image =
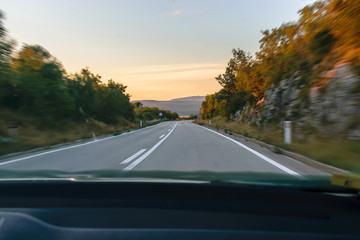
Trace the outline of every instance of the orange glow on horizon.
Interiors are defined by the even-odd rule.
[[[226,61],[218,62],[195,63],[183,64],[144,66],[108,69],[95,69],[94,72],[98,72],[102,77],[103,81],[106,81],[111,78],[115,81],[123,84],[127,86],[127,93],[131,95],[131,101],[138,100],[168,100],[176,98],[191,96],[201,96],[214,93],[222,88],[215,79],[216,76],[223,73],[226,66]]]

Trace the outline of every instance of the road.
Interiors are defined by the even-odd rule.
[[[6,159],[0,162],[0,169],[21,170],[43,170],[78,171],[108,169],[117,169],[121,171],[154,170],[179,171],[206,171],[229,172],[239,171],[250,172],[262,172],[281,173],[294,175],[321,174],[325,173],[285,156],[274,153],[257,145],[250,146],[248,142],[232,139],[231,136],[226,136],[207,128],[193,124],[189,121],[174,121],[172,122],[165,122],[145,128],[121,134],[121,135],[108,137],[79,144],[68,145]]]

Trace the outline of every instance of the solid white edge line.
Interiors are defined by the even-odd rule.
[[[126,164],[130,162],[138,156],[142,154],[142,153],[146,151],[146,149],[142,149],[140,150],[131,156],[126,159],[119,164],[123,164],[121,165]]]
[[[0,163],[0,166],[3,165],[12,163],[28,159],[44,155],[48,154],[65,150],[73,148],[81,147],[90,144],[95,143],[113,138],[122,136],[128,134],[134,133],[145,129],[150,128],[157,126],[157,125],[158,124],[154,125],[139,129],[128,132],[123,133],[115,136],[112,136],[105,138],[89,142],[75,145],[63,148],[57,149],[50,151],[44,152],[37,154],[15,159]]]
[[[207,128],[202,126],[196,125],[202,128],[219,135],[233,142],[247,150],[271,164],[287,173],[291,175],[300,176],[302,175],[290,169],[264,155],[245,145],[237,141],[222,134]]]
[[[160,146],[160,144],[166,140],[174,130],[176,128],[177,124],[177,122],[175,125],[167,135],[158,142],[150,149],[144,154],[136,160],[122,170],[125,171],[130,171],[132,169],[141,162],[153,152],[156,148]]]
[[[7,164],[24,160],[31,158],[32,158],[48,154],[65,150],[73,148],[75,148],[83,146],[90,144],[99,142],[105,140],[120,136],[120,135],[116,136],[113,136],[106,138],[89,142],[72,146],[67,147],[45,152],[33,155],[32,155],[25,157],[15,159],[0,163],[0,166],[3,165]]]
[[[159,137],[160,139],[164,137],[166,135],[164,134]]]

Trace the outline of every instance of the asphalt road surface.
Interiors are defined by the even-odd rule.
[[[172,122],[165,122],[145,128],[113,136],[81,143],[75,143],[71,145],[62,146],[5,159],[0,162],[0,169],[23,170],[56,170],[72,172],[79,171],[109,169],[117,169],[121,171],[152,170],[179,171],[185,171],[250,172],[262,172],[281,173],[295,175],[317,175],[325,173],[285,156],[274,153],[262,147],[239,140],[235,140],[230,136],[226,136],[210,129],[196,125],[188,121],[174,121]]]

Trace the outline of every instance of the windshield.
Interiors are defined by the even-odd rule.
[[[314,0],[170,1],[165,0],[155,1],[30,1],[4,0],[1,5],[0,20],[0,179],[26,179],[43,178],[93,181],[130,179],[144,181],[159,179],[163,181],[184,180],[282,185],[301,184],[317,186],[321,183],[330,183],[331,175],[352,173],[356,178],[360,165],[360,46],[359,25],[360,2],[348,0]]]

